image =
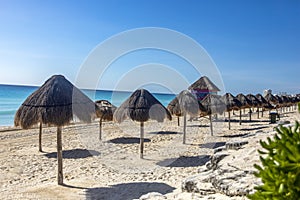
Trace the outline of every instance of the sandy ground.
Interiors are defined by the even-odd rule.
[[[214,149],[209,147],[228,141],[238,140],[240,136],[260,131],[265,133],[262,138],[269,136],[276,124],[269,124],[267,111],[264,117],[257,119],[257,115],[253,113],[253,122],[249,124],[247,116],[240,126],[236,114],[231,124],[231,130],[228,130],[228,122],[224,122],[224,116],[220,116],[214,123],[214,136],[210,136],[209,120],[205,118],[187,122],[187,144],[182,145],[183,127],[177,125],[177,118],[163,123],[159,123],[152,121],[145,123],[145,138],[144,159],[139,159],[139,123],[133,122],[129,120],[119,124],[111,122],[105,122],[103,126],[103,134],[102,141],[99,141],[99,130],[98,121],[91,124],[75,124],[63,128],[63,154],[64,186],[57,185],[56,135],[56,127],[43,128],[43,153],[38,152],[38,129],[21,130],[7,127],[0,129],[0,193],[1,199],[86,199],[121,200],[138,199],[144,194],[151,192],[159,192],[169,199],[193,199],[201,198],[190,194],[186,197],[181,192],[181,185],[183,180],[188,177],[197,174],[199,167],[204,165],[209,160],[209,156],[213,154]],[[296,120],[300,120],[299,114],[293,111],[281,115],[283,120],[288,120],[292,123]],[[259,148],[256,136],[248,137],[249,144],[243,148]],[[229,198],[221,194],[213,194],[210,199],[246,199],[246,197]]]

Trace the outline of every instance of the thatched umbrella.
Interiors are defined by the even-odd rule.
[[[262,109],[261,113],[262,115],[261,116],[263,117],[264,108],[270,109],[272,107],[266,99],[260,94],[256,94],[257,99],[261,102],[261,107]]]
[[[300,106],[299,108],[300,98],[300,94],[296,94],[295,97],[295,108],[296,110],[298,106],[299,113],[300,111]]]
[[[291,104],[292,103],[288,96],[282,95],[281,97],[283,101],[283,104],[286,108],[285,107],[286,111]]]
[[[226,111],[228,112],[228,128],[231,129],[230,120],[230,111],[235,110],[240,110],[242,106],[241,102],[231,94],[229,93],[227,93],[222,96],[223,102],[224,102],[226,107]]]
[[[182,113],[181,111],[177,97],[176,97],[168,104],[167,108],[171,114],[177,116],[177,122],[178,126],[180,126],[180,122],[179,117],[184,115]]]
[[[54,75],[43,84],[39,89],[34,92],[25,100],[16,113],[14,122],[16,126],[20,126],[25,129],[27,129],[38,123],[57,126],[57,148],[58,170],[58,184],[63,185],[62,148],[62,141],[61,132],[63,126],[69,124],[75,115],[81,120],[85,122],[91,122],[91,118],[94,116],[95,110],[95,104],[84,94],[61,75]]]
[[[243,94],[241,93],[237,95],[236,98],[240,101],[242,105],[240,111],[240,122],[239,122],[241,126],[242,121],[241,116],[242,116],[241,111],[241,109],[251,108],[252,106],[252,102]]]
[[[270,93],[269,93],[264,97],[265,99],[265,101],[266,99],[268,103],[272,104],[277,107],[279,102],[278,101],[278,100],[275,96]]]
[[[282,96],[276,95],[275,96],[276,100],[277,98],[278,103],[278,107],[282,108],[280,109],[282,113],[283,110],[281,109],[284,107],[284,103],[282,98],[280,97]]]
[[[199,105],[198,101],[193,94],[192,94],[187,90],[183,90],[185,91],[180,92],[176,98],[178,99],[178,101],[179,107],[184,117],[184,121],[183,136],[183,144],[185,144],[186,140],[186,115],[188,114],[192,116],[195,116],[199,114]]]
[[[277,98],[273,95],[270,93],[269,93],[264,97],[271,106],[276,109],[276,112],[279,106],[279,103]]]
[[[207,90],[211,92],[217,92],[221,90],[208,78],[209,77],[204,76],[202,77],[196,81],[191,85],[190,85],[188,89],[191,90],[195,90],[193,89],[200,90]]]
[[[290,97],[292,98],[292,99],[294,110],[298,109],[297,108],[298,99],[297,96]]]
[[[125,101],[117,108],[113,116],[116,121],[120,123],[127,118],[140,122],[140,157],[143,158],[144,138],[144,122],[150,119],[155,120],[162,123],[164,119],[167,118],[171,121],[171,115],[167,109],[154,97],[151,93],[144,89],[138,89]]]
[[[256,107],[258,109],[262,104],[258,98],[257,100],[257,97],[252,94],[249,94],[245,96],[251,101],[253,107]],[[250,110],[249,116],[250,118],[250,122],[251,120],[251,118],[252,110]],[[258,119],[259,117],[259,111],[258,113]]]
[[[222,114],[225,110],[225,105],[223,101],[222,100],[221,96],[213,94],[209,94],[200,102],[203,107],[205,111],[205,114],[210,116],[209,117],[210,123],[211,135],[213,135],[213,131],[212,120],[211,115],[214,114]]]
[[[109,101],[105,100],[99,100],[94,102],[97,104],[98,110],[96,111],[96,115],[99,119],[99,140],[102,140],[102,122],[103,120],[108,121],[112,121],[113,119],[113,114],[115,111],[117,107],[111,104]]]

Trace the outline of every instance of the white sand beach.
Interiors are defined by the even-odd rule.
[[[254,185],[261,183],[253,174],[253,164],[260,161],[256,150],[260,148],[259,140],[274,135],[273,129],[278,125],[269,123],[268,112],[264,112],[264,118],[258,118],[253,112],[252,123],[245,117],[243,123],[239,126],[237,114],[232,117],[231,130],[228,130],[228,123],[224,121],[224,116],[219,117],[214,123],[215,136],[210,136],[209,120],[205,118],[187,122],[187,144],[182,145],[182,124],[178,127],[176,118],[171,121],[166,121],[162,123],[151,121],[145,123],[145,138],[144,159],[139,159],[139,124],[129,120],[119,124],[111,122],[104,122],[102,142],[98,138],[99,126],[97,121],[91,124],[74,124],[63,128],[63,154],[64,186],[57,185],[56,132],[56,127],[43,128],[43,153],[38,151],[38,129],[23,130],[5,127],[0,130],[0,171],[1,175],[0,184],[0,195],[2,199],[99,199],[103,200],[152,199],[248,199],[244,196],[233,196],[234,191],[240,191],[245,190],[252,191]],[[231,169],[231,176],[237,176],[219,184],[230,185],[225,191],[207,182],[198,187],[198,191],[192,188],[192,192],[183,191],[182,187],[187,180],[203,180],[199,176],[199,171],[205,171],[206,164],[217,149],[221,150],[220,154],[226,153],[226,157],[219,162],[220,167]],[[292,111],[280,115],[282,121],[290,121],[292,125],[295,120],[300,120],[299,112]],[[242,142],[240,147],[236,149],[225,149],[226,143]],[[209,174],[218,173],[214,171]]]

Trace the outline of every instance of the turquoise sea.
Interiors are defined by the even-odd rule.
[[[38,87],[32,86],[26,86],[4,85],[0,85],[0,126],[13,126],[14,117],[15,113],[19,107],[28,96],[33,92],[38,89]],[[107,100],[111,102],[115,105],[118,106],[131,95],[131,92],[118,92],[114,91],[96,90],[97,91],[91,90],[82,90],[86,95],[90,97],[93,101],[98,100]],[[167,106],[170,101],[176,96],[172,94],[164,94],[152,93],[164,106]]]

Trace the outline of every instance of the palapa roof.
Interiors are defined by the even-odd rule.
[[[178,94],[168,105],[167,108],[170,112],[172,115],[181,116],[186,112],[188,114],[192,116],[195,116],[199,114],[199,112],[205,112],[205,108],[202,105],[196,98],[192,93],[187,90],[184,90]]]
[[[109,101],[105,100],[97,100],[95,102],[98,108],[96,111],[96,115],[97,117],[107,121],[112,121],[113,119],[113,115],[115,111],[117,108],[116,106],[112,105]]]
[[[252,102],[243,94],[241,93],[237,95],[236,98],[241,102],[242,106],[241,108],[251,108],[252,106]]]
[[[262,105],[262,104],[258,98],[254,95],[253,94],[249,94],[245,96],[251,101],[253,107],[258,107]]]
[[[119,123],[123,121],[127,118],[129,118],[135,121],[142,122],[144,122],[150,119],[157,120],[155,121],[161,122],[166,118],[170,119],[171,121],[171,115],[167,109],[148,91],[144,89],[138,89],[126,100],[117,108],[114,114],[114,121],[115,119]]]
[[[235,110],[237,110],[241,108],[242,107],[242,103],[230,93],[227,93],[222,96],[223,102],[224,102],[226,107],[226,111]]]
[[[178,116],[182,116],[182,114],[179,104],[177,97],[176,97],[168,104],[167,108],[172,115]]]
[[[92,118],[95,114],[95,104],[90,99],[71,83],[61,75],[55,75],[50,78],[39,88],[28,97],[22,104],[16,112],[14,122],[16,126],[20,126],[23,128],[29,128],[34,125],[41,122],[41,123],[50,125],[61,126],[68,124],[73,119],[73,115],[77,116],[80,120],[86,122],[90,122]]]
[[[277,99],[279,106],[284,106],[284,102],[281,96],[277,95],[275,95],[276,100]]]
[[[255,95],[257,99],[261,102],[263,106],[266,106],[270,103],[260,94],[256,94],[258,95]]]
[[[282,95],[281,98],[283,100],[283,104],[287,105],[285,106],[291,105],[292,101],[291,100],[288,96]]]
[[[216,91],[220,91],[220,90],[208,77],[204,76],[203,76],[191,85],[190,85],[188,89],[191,90],[196,90],[194,89],[203,90]]]
[[[204,111],[204,107],[198,101],[194,95],[187,90],[183,90],[183,91],[179,93],[177,97],[180,108],[180,110],[184,113],[188,114],[192,116],[198,115],[200,111]]]
[[[270,103],[275,104],[275,105],[279,104],[279,101],[278,100],[275,96],[270,93],[268,93],[264,98]]]
[[[217,114],[215,113],[221,114],[225,111],[226,107],[224,102],[223,101],[221,96],[219,95],[212,94],[208,94],[201,102],[201,103],[205,110],[206,114]]]

